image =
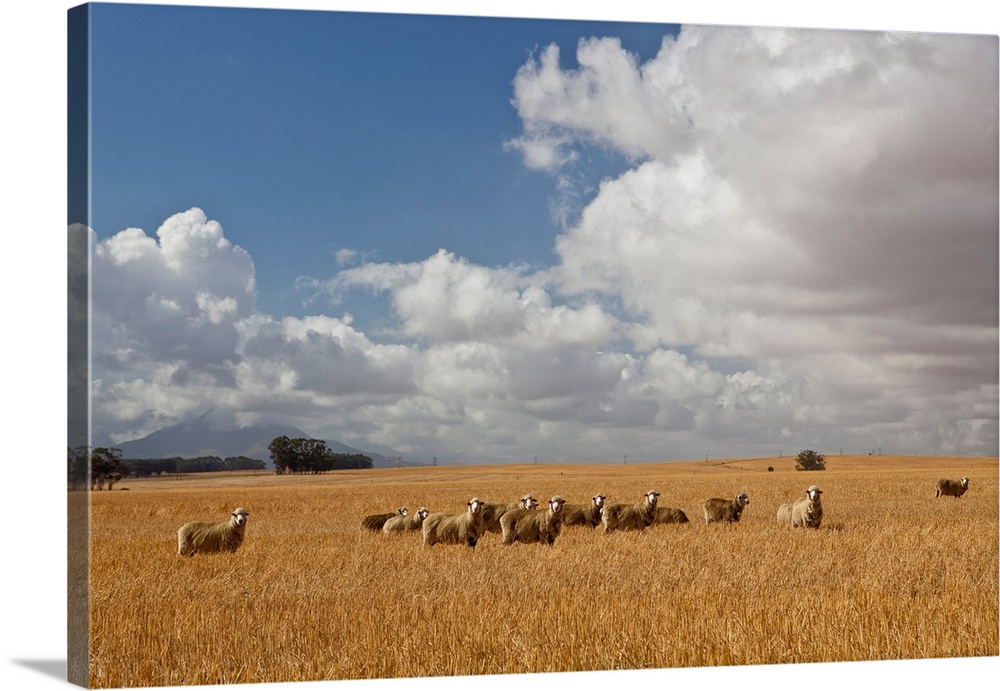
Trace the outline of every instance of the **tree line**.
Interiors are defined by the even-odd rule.
[[[335,453],[328,448],[323,440],[307,438],[292,438],[282,435],[272,440],[268,447],[270,457],[274,464],[276,474],[317,474],[332,470],[349,469],[369,469],[373,467],[373,459],[363,454],[353,454]]]
[[[146,477],[163,475],[240,470],[265,470],[267,466],[263,460],[240,456],[222,458],[215,456],[204,456],[192,458],[176,457],[152,459],[126,459],[119,448],[81,446],[68,449],[68,474],[69,488],[75,490],[87,488],[94,490],[113,489],[114,485],[126,477]]]
[[[222,458],[215,456],[157,458],[153,459],[126,459],[119,448],[82,446],[68,449],[68,483],[71,490],[89,489],[94,490],[110,489],[126,477],[146,477],[163,475],[242,470],[264,470],[268,467],[263,460],[240,456]],[[273,439],[268,448],[277,474],[316,474],[338,469],[369,469],[373,467],[373,459],[363,454],[332,453],[323,440],[300,438],[291,439],[283,435]]]

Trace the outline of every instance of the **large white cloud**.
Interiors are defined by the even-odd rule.
[[[197,208],[171,217],[153,236],[131,228],[96,244],[94,255],[95,425],[122,441],[212,406],[242,423],[282,421],[350,443],[379,442],[406,454],[460,461],[658,459],[793,452],[798,448],[992,454],[997,445],[997,67],[995,41],[965,36],[687,27],[644,65],[612,37],[581,41],[574,69],[563,68],[555,47],[528,61],[514,77],[514,103],[525,127],[511,144],[529,166],[551,171],[560,187],[588,160],[587,147],[607,147],[633,162],[626,172],[603,182],[587,199],[553,244],[559,261],[547,269],[479,266],[444,249],[421,261],[400,264],[367,262],[364,252],[339,252],[332,278],[302,281],[339,308],[360,290],[383,298],[390,317],[359,327],[348,313],[281,318],[256,312],[253,260]]]
[[[581,41],[575,69],[560,68],[558,50],[550,47],[518,72],[514,102],[526,124],[521,146],[553,147],[552,165],[584,159],[576,150],[593,145],[609,147],[637,161],[626,174],[608,181],[557,242],[560,284],[571,295],[596,291],[622,300],[637,322],[629,331],[637,348],[688,347],[697,357],[732,359],[781,374],[794,401],[791,430],[806,434],[824,424],[827,438],[876,438],[887,433],[887,414],[900,419],[890,434],[902,440],[899,425],[930,427],[945,438],[964,428],[982,453],[996,449],[997,350],[997,59],[995,37],[762,29],[685,27],[676,39],[667,39],[655,59],[640,65],[614,38]],[[770,416],[778,420],[782,409],[772,401]]]

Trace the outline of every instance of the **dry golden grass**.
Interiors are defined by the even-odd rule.
[[[831,456],[822,473],[796,473],[789,458],[617,466],[484,466],[351,471],[308,477],[221,474],[212,477],[128,481],[128,491],[92,492],[90,684],[101,687],[286,681],[998,655],[998,459]],[[556,493],[578,503],[600,490],[612,500],[634,502],[649,488],[661,491],[660,505],[682,508],[693,522],[605,536],[597,529],[567,528],[552,547],[500,544],[499,535],[487,535],[474,550],[458,546],[423,547],[418,533],[387,536],[360,530],[361,517],[403,505],[458,513],[471,496],[506,503],[529,491],[542,500]],[[236,555],[177,557],[176,529],[188,520],[222,520],[239,504],[251,512],[246,542]],[[815,482],[824,489],[824,526],[816,532],[778,527],[775,510]],[[729,496],[747,490],[752,500],[739,525],[704,525],[699,505],[707,496]],[[969,475],[970,491],[960,499],[933,497],[937,479]]]

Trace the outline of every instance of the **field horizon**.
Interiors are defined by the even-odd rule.
[[[124,480],[115,491],[70,493],[91,500],[90,682],[99,687],[420,677],[958,657],[997,656],[998,646],[998,458],[983,457],[827,455],[825,471],[795,471],[795,457],[742,458],[633,464],[470,465],[354,470],[291,476],[249,471]],[[362,517],[403,507],[458,513],[472,496],[506,504],[529,492],[544,503],[553,493],[580,504],[599,491],[613,501],[636,503],[648,488],[660,491],[660,505],[681,508],[691,523],[603,535],[601,529],[565,527],[552,547],[530,544],[501,545],[500,536],[489,532],[476,546],[423,546],[419,532],[389,535],[361,530]],[[176,556],[176,528],[190,520],[223,520],[239,505],[251,512],[245,542],[236,554]],[[798,498],[811,483],[823,488],[824,522],[819,530],[793,530],[775,522],[777,505]],[[699,507],[707,496],[731,497],[743,490],[752,498],[739,524],[705,524]],[[940,477],[971,477],[965,497],[935,499],[934,485]]]

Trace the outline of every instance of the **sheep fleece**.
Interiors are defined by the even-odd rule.
[[[946,496],[953,496],[957,498],[961,497],[968,489],[968,483],[966,482],[943,479],[938,481],[936,487],[937,497]]]
[[[430,546],[437,543],[448,544],[464,544],[474,548],[484,532],[481,510],[472,511],[470,505],[470,510],[462,514],[451,514],[437,513],[428,515],[423,521],[422,532],[424,544]]]
[[[502,543],[507,546],[517,541],[525,543],[543,543],[552,545],[560,533],[562,525],[562,504],[561,500],[545,511],[522,509],[512,509],[504,513],[500,520],[502,529]]]
[[[563,507],[563,526],[585,526],[594,527],[602,523],[602,507],[597,505],[593,498],[587,505],[573,504],[568,504]],[[605,498],[601,495],[602,502]]]
[[[246,524],[245,518],[250,513],[242,508],[237,508],[228,521],[216,523],[200,522],[192,522],[184,525],[178,531],[178,554],[182,556],[193,556],[197,553],[228,552],[235,553],[242,543],[244,539]]]

